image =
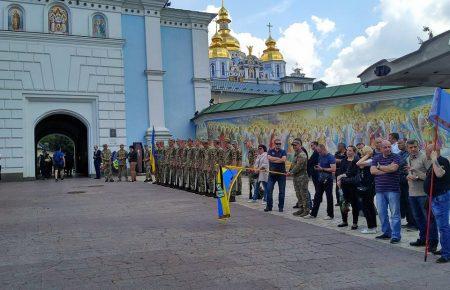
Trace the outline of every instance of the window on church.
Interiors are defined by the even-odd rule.
[[[15,31],[23,31],[24,29],[24,14],[22,8],[18,6],[12,6],[8,11],[8,30]]]
[[[214,77],[215,77],[215,65],[213,64],[211,64],[211,76]]]
[[[106,17],[102,14],[95,14],[92,18],[92,36],[95,37],[106,38],[107,36],[107,24]]]
[[[225,64],[223,61],[221,64],[221,75],[223,76],[227,75],[225,73]]]
[[[49,32],[53,33],[62,34],[68,34],[69,32],[69,18],[67,10],[64,7],[60,5],[55,5],[49,10],[48,15],[48,26]]]
[[[277,78],[280,78],[280,65],[277,65],[276,68],[276,72]]]

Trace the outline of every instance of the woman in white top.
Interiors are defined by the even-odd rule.
[[[266,196],[268,191],[267,187],[268,175],[269,162],[267,152],[267,146],[260,144],[258,147],[258,154],[251,170],[251,174],[258,174],[258,178],[255,182],[253,198],[248,202],[256,202],[258,198],[260,185],[262,183],[264,190],[264,195],[263,204],[266,200]],[[255,178],[256,180],[256,175]]]

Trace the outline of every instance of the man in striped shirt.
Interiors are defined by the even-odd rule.
[[[371,174],[375,176],[376,198],[377,206],[383,234],[375,238],[380,239],[390,239],[393,244],[399,243],[401,239],[401,225],[400,202],[399,170],[400,159],[399,155],[392,153],[391,148],[391,143],[384,139],[381,145],[381,154],[375,155],[373,159],[371,169],[370,167]],[[388,206],[391,213],[391,220],[389,223]]]

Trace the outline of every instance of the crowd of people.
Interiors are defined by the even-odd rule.
[[[294,215],[308,219],[316,219],[325,193],[326,197],[326,220],[333,220],[335,216],[335,206],[339,206],[342,221],[337,227],[349,227],[349,213],[352,212],[351,230],[358,230],[358,219],[362,210],[368,226],[361,230],[362,234],[377,234],[377,214],[381,225],[381,233],[375,238],[389,240],[393,245],[400,242],[402,229],[401,220],[406,217],[407,223],[404,227],[409,230],[418,230],[418,239],[409,245],[416,247],[425,246],[427,227],[427,208],[431,206],[432,212],[429,228],[429,251],[442,256],[436,261],[442,263],[450,261],[450,229],[449,222],[450,200],[450,165],[448,160],[440,155],[440,144],[429,144],[422,151],[419,141],[414,139],[408,140],[399,137],[398,133],[390,133],[387,139],[375,138],[373,148],[360,141],[356,146],[339,143],[335,155],[329,152],[326,145],[315,141],[309,143],[309,151],[304,146],[301,138],[294,138],[290,144],[294,153],[293,161],[287,164],[287,153],[280,138],[274,138],[272,148],[267,148],[263,143],[254,148],[252,142],[246,142],[247,166],[243,167],[242,153],[237,141],[226,138],[222,140],[169,140],[167,147],[163,142],[156,142],[155,161],[149,148],[145,146],[144,161],[146,165],[147,181],[153,181],[151,171],[155,176],[154,184],[177,188],[211,197],[216,197],[216,177],[220,167],[227,166],[244,168],[249,182],[249,203],[257,202],[262,199],[266,212],[272,211],[274,206],[273,194],[276,183],[278,188],[278,212],[284,212],[286,184],[287,177],[292,177],[297,200]],[[136,181],[135,167],[136,153],[131,145],[130,152],[126,152],[122,145],[117,155],[119,164],[118,181],[123,174],[127,180],[126,158],[129,160],[132,181]],[[111,152],[105,144],[103,151],[95,150],[94,157],[99,178],[101,164],[105,177],[105,181],[112,181],[111,170]],[[234,202],[237,195],[242,195],[242,181],[239,177],[231,193],[230,201]],[[314,185],[315,195],[311,197],[308,187],[310,179]],[[430,206],[427,201],[432,189],[432,204]],[[437,249],[440,240],[441,250]]]
[[[59,147],[52,155],[46,150],[42,151],[38,158],[38,169],[40,174],[40,178],[44,180],[47,179],[51,179],[53,174],[55,181],[64,180],[64,176],[69,176],[70,178],[73,174],[74,164],[74,158],[72,154],[63,152],[63,148]]]

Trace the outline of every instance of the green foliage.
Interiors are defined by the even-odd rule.
[[[64,135],[56,134],[52,134],[44,137],[38,142],[38,147],[39,147],[46,150],[50,152],[53,152],[59,149],[58,147],[62,147],[63,148],[63,152],[67,153],[71,153],[74,154],[74,143],[71,139]]]

